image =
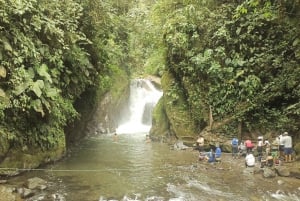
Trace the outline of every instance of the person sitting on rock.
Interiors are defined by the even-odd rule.
[[[199,151],[199,153],[204,151],[204,139],[202,135],[199,135],[199,136],[196,142],[196,148],[195,149]]]
[[[248,167],[254,167],[255,165],[255,158],[252,152],[250,151],[251,152],[247,153],[247,155],[245,159],[245,166]]]
[[[234,137],[231,142],[232,150],[232,156],[235,160],[237,158],[238,154],[238,139],[235,137]]]

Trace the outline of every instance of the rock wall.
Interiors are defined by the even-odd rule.
[[[173,103],[174,98],[170,94],[166,93],[170,89],[172,84],[175,80],[172,74],[166,72],[162,78],[161,82],[162,84],[162,88],[164,92],[163,96],[155,108],[153,112],[152,129],[150,130],[150,134],[152,138],[157,138],[161,139],[173,137],[177,139],[184,139],[187,141],[194,141],[198,133],[197,128],[195,124],[191,119],[189,112],[188,113],[187,108],[183,107],[185,104],[184,98],[180,91],[172,92],[177,94],[179,98]]]
[[[66,149],[65,136],[62,135],[58,140],[59,142],[57,146],[47,150],[44,150],[40,148],[34,147],[12,147],[6,152],[0,165],[0,176],[12,176],[17,175],[29,169],[33,169],[38,167],[43,164],[44,164],[61,159],[66,153]]]

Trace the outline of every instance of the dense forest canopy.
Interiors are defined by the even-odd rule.
[[[176,81],[164,94],[172,99],[168,104],[176,104],[179,98],[186,100],[182,107],[189,111],[191,117],[202,130],[209,122],[209,113],[215,122],[221,122],[224,130],[231,131],[241,124],[248,130],[280,130],[287,129],[294,132],[299,130],[300,99],[300,26],[299,22],[300,10],[299,0],[268,0],[264,1],[254,0],[162,0],[158,1],[78,0],[53,1],[43,0],[24,0],[20,1],[0,0],[0,134],[7,137],[12,144],[23,145],[27,144],[49,148],[57,145],[57,136],[64,135],[64,128],[80,116],[73,104],[87,91],[97,91],[94,96],[103,94],[110,89],[113,75],[117,75],[121,70],[125,70],[129,75],[140,76],[145,73],[162,76],[167,72],[172,74]]]
[[[258,131],[262,132],[275,131],[281,132],[285,129],[294,132],[299,131],[300,93],[300,33],[299,26],[300,6],[299,1],[261,1],[257,0],[239,1],[171,1],[165,0],[158,3],[155,7],[153,15],[160,16],[156,26],[162,27],[161,32],[163,43],[166,49],[166,70],[174,76],[176,80],[173,84],[173,89],[165,90],[166,95],[173,97],[171,104],[176,104],[176,99],[180,98],[178,91],[182,93],[187,101],[185,106],[190,112],[192,117],[202,129],[213,120],[218,125],[222,125],[222,130],[234,132],[240,123],[246,131]],[[213,118],[209,121],[209,112]]]
[[[120,3],[119,1],[82,1],[68,0],[64,1],[32,0],[13,1],[9,0],[0,0],[0,122],[0,132],[2,136],[7,136],[14,145],[32,145],[50,148],[57,145],[58,136],[64,135],[64,127],[80,116],[74,107],[74,103],[85,91],[93,89],[104,92],[108,90],[112,82],[111,75],[118,73],[120,66],[126,68],[127,37],[126,18],[121,16],[128,11],[129,2]]]

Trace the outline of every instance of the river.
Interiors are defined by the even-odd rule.
[[[146,142],[145,134],[141,133],[119,135],[116,141],[112,135],[106,135],[88,138],[83,140],[77,147],[72,150],[70,155],[64,159],[43,169],[32,171],[15,178],[16,181],[24,182],[28,178],[35,177],[39,177],[48,181],[48,187],[46,191],[48,195],[59,195],[67,201],[129,200],[162,201],[220,201],[233,200],[237,201],[258,200],[285,200],[300,201],[300,179],[278,177],[270,179],[264,179],[261,175],[243,174],[244,168],[243,159],[237,160],[232,163],[233,159],[227,155],[220,164],[211,164],[197,161],[197,152],[193,150],[173,150],[171,146],[163,143],[155,142]],[[41,200],[47,200],[45,197]],[[53,200],[48,196],[49,200]]]

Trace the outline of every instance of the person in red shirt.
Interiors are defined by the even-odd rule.
[[[247,148],[247,153],[253,152],[252,151],[253,147],[254,147],[251,140],[248,138],[245,142],[246,150]]]

